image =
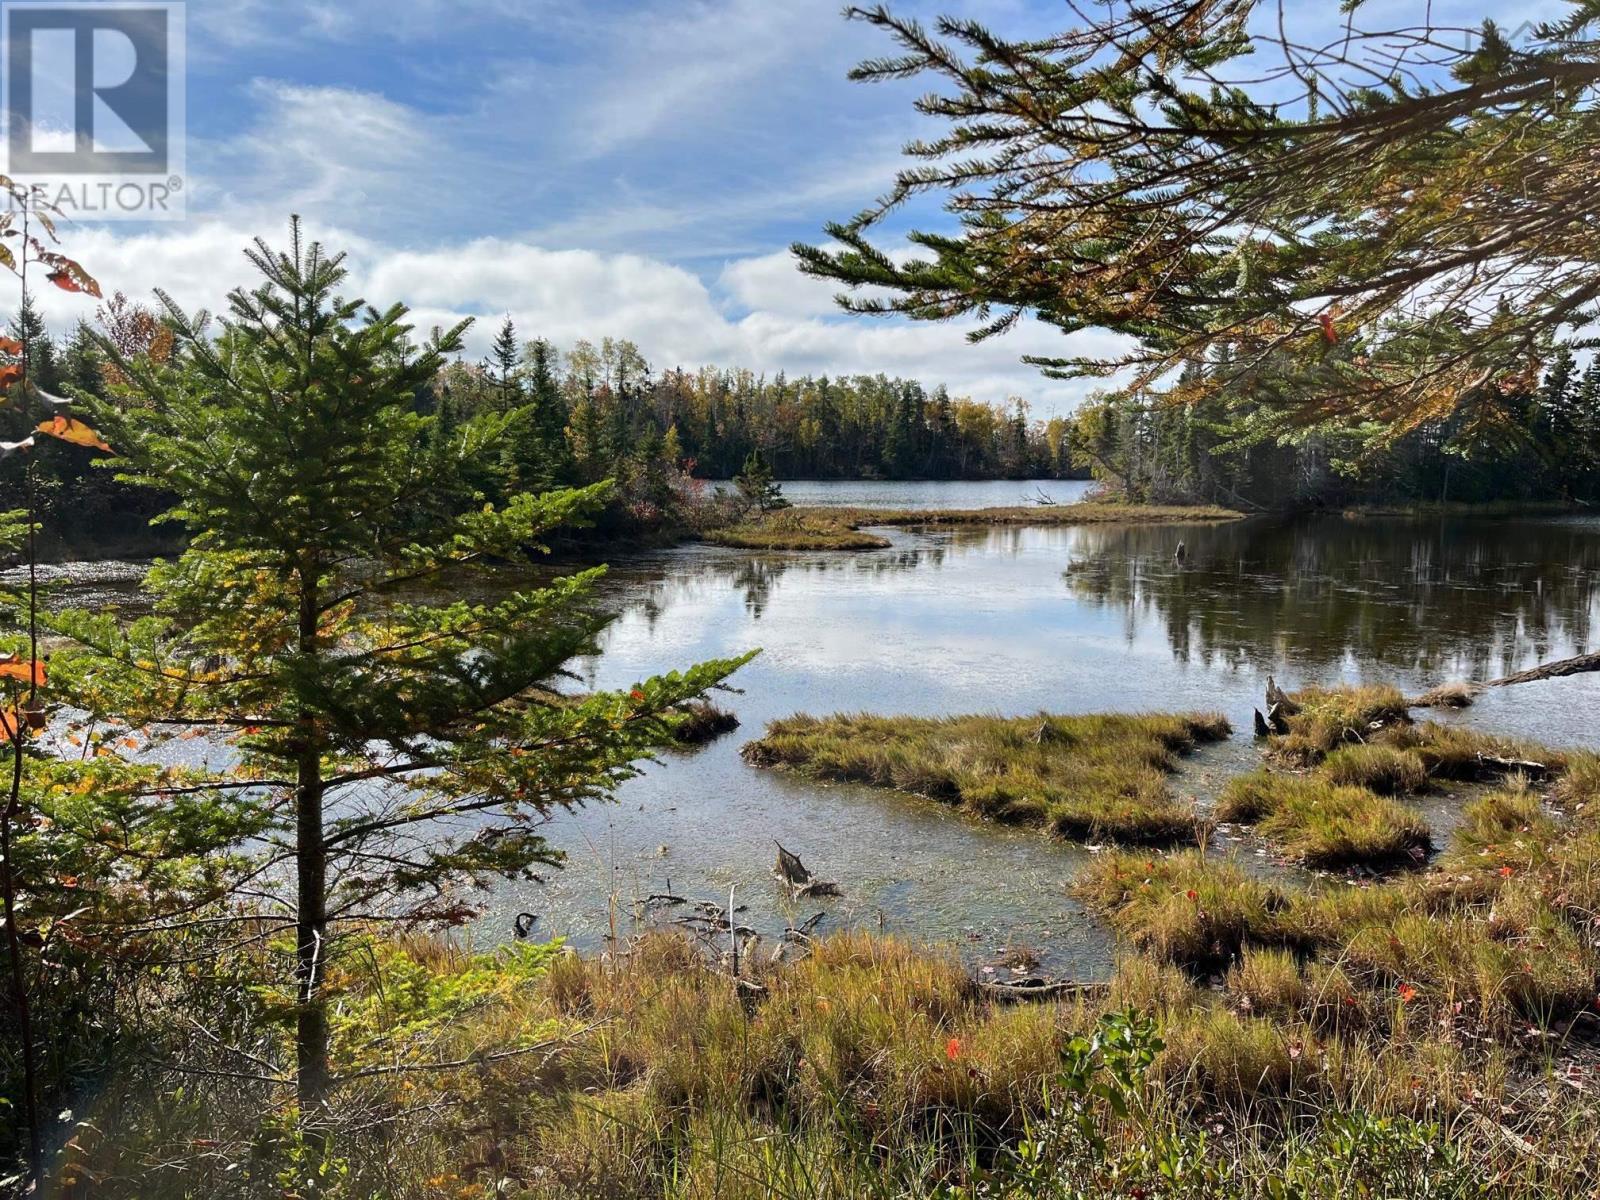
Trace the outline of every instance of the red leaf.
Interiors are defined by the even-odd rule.
[[[51,272],[47,277],[48,281],[66,292],[87,294],[98,298],[102,295],[99,286],[93,279],[80,271],[76,272],[63,269]]]
[[[952,1062],[958,1060],[962,1051],[961,1039],[952,1037],[947,1041],[945,1049],[947,1059]]]
[[[1328,313],[1319,314],[1319,320],[1324,338],[1330,343],[1338,342],[1338,334],[1332,317]]]
[[[0,337],[0,353],[4,353],[9,355],[18,356],[23,354],[24,348],[21,342],[15,339],[7,337]]]

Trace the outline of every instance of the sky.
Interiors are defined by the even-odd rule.
[[[1072,409],[1086,385],[1047,379],[1019,360],[1024,354],[1075,355],[1115,346],[1112,335],[1089,330],[1067,337],[1034,322],[975,346],[963,325],[851,317],[833,305],[834,286],[800,276],[786,247],[822,238],[824,222],[852,215],[888,189],[905,140],[931,131],[911,106],[925,84],[851,84],[845,74],[857,60],[893,49],[881,32],[843,17],[837,0],[189,0],[187,219],[179,225],[79,224],[66,231],[67,248],[111,291],[142,300],[158,285],[186,307],[218,308],[228,289],[250,278],[242,249],[255,235],[282,242],[291,212],[302,215],[311,234],[350,254],[351,292],[379,305],[405,301],[422,329],[474,316],[468,356],[480,356],[506,314],[526,339],[631,338],[657,368],[711,364],[793,374],[887,372],[990,401],[1021,395],[1039,416]],[[909,0],[897,12],[977,16],[999,33],[1021,37],[1070,24],[1066,0]],[[904,213],[885,232],[948,222],[932,205]],[[53,296],[52,321],[76,318],[82,307]]]

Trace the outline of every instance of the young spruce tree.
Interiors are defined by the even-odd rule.
[[[345,277],[340,258],[303,243],[296,223],[289,252],[246,250],[264,282],[234,292],[217,331],[162,298],[177,344],[168,363],[130,360],[106,348],[144,404],[126,408],[118,436],[130,464],[127,477],[178,497],[168,517],[188,526],[188,550],[149,573],[154,615],[120,627],[109,618],[84,618],[73,632],[99,654],[99,702],[143,727],[201,727],[232,744],[233,764],[198,783],[220,795],[248,795],[264,816],[254,910],[293,926],[293,1071],[303,1123],[319,1124],[333,1089],[352,1074],[331,1058],[327,977],[350,940],[386,920],[459,922],[472,912],[468,888],[558,861],[536,828],[550,810],[603,797],[665,738],[678,708],[720,682],[739,661],[711,662],[612,693],[561,696],[550,687],[570,657],[590,650],[601,621],[589,600],[596,569],[485,601],[450,598],[473,573],[523,555],[548,530],[594,511],[609,485],[515,497],[500,509],[451,507],[452,481],[437,476],[497,454],[512,417],[486,413],[452,430],[449,456],[423,452],[429,423],[413,402],[460,339],[460,326],[415,349],[400,305],[381,311],[335,295]]]

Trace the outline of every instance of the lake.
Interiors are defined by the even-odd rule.
[[[1600,518],[1555,517],[1500,520],[1311,517],[1249,520],[1226,525],[888,529],[891,548],[866,552],[770,554],[691,545],[628,558],[612,566],[602,596],[617,617],[602,636],[603,655],[578,666],[588,685],[624,688],[642,676],[759,647],[763,653],[735,677],[740,694],[718,698],[742,720],[741,730],[693,753],[671,754],[620,789],[615,803],[552,818],[545,832],[570,858],[546,883],[509,885],[492,897],[478,940],[506,938],[518,911],[539,913],[538,929],[595,950],[612,930],[632,931],[633,898],[661,891],[749,906],[740,919],[770,934],[819,910],[826,929],[853,923],[959,944],[977,961],[1012,943],[1041,949],[1047,969],[1090,978],[1109,969],[1109,938],[1064,892],[1088,850],[968,819],[935,802],[852,785],[829,785],[747,766],[737,751],[770,720],[799,711],[935,714],[1217,709],[1234,721],[1236,737],[1187,761],[1174,786],[1205,804],[1223,779],[1257,762],[1249,721],[1270,673],[1286,688],[1314,682],[1391,680],[1412,694],[1449,679],[1485,679],[1594,648],[1600,609]],[[1565,745],[1600,745],[1600,674],[1490,691],[1456,720]],[[907,487],[945,508],[1017,500],[1024,484],[806,484],[839,503],[906,505]],[[140,567],[99,562],[54,568],[69,603],[127,600]],[[844,890],[842,898],[791,906],[770,873],[775,838]],[[1234,848],[1261,871],[1278,870],[1252,842]],[[1453,819],[1449,798],[1429,802],[1436,831]]]
[[[604,654],[583,668],[590,684],[621,688],[646,674],[759,646],[763,653],[735,679],[743,693],[720,700],[743,721],[739,731],[695,753],[673,754],[621,788],[617,803],[553,819],[548,835],[571,856],[564,872],[497,897],[486,931],[499,937],[519,910],[541,913],[540,928],[595,948],[612,928],[631,930],[631,899],[661,891],[749,905],[741,919],[767,932],[823,909],[826,928],[855,923],[961,944],[979,959],[1010,943],[1042,949],[1048,968],[1086,977],[1106,972],[1111,958],[1107,936],[1064,893],[1086,850],[970,820],[937,803],[854,785],[823,784],[745,765],[737,750],[770,720],[798,711],[917,713],[1220,709],[1235,723],[1236,737],[1189,760],[1175,785],[1205,803],[1222,779],[1257,762],[1249,722],[1270,673],[1284,684],[1390,679],[1412,694],[1447,679],[1485,679],[1591,648],[1600,605],[1600,519],[1555,518],[1502,521],[1327,518],[1201,526],[890,530],[891,548],[873,552],[770,555],[692,545],[615,565],[605,595],[618,617],[604,637]],[[1600,744],[1600,675],[1494,690],[1456,719],[1565,745]],[[800,855],[817,876],[840,882],[844,898],[790,906],[770,874],[775,840]],[[1247,842],[1238,851],[1269,870],[1267,858]],[[874,491],[851,503],[891,503]]]

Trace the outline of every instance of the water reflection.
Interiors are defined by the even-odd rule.
[[[1063,575],[1074,597],[1123,612],[1129,637],[1141,626],[1159,621],[1177,658],[1204,664],[1293,665],[1316,672],[1353,663],[1437,679],[1498,677],[1545,659],[1581,653],[1592,644],[1600,585],[1600,529],[1594,521],[1416,521],[1323,519],[1294,521],[1260,520],[1184,532],[1187,559],[1174,562],[1172,530],[1129,528],[1093,530]]]

